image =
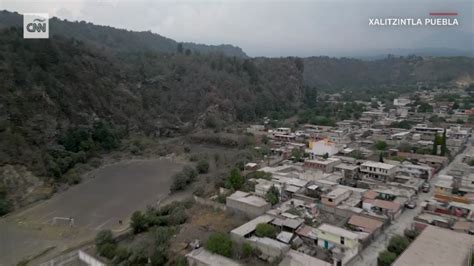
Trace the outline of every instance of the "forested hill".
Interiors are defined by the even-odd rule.
[[[167,38],[149,31],[141,32],[131,31],[105,26],[96,25],[82,21],[80,22],[71,22],[54,17],[50,19],[49,26],[50,32],[50,36],[57,35],[73,38],[86,42],[87,44],[117,52],[137,52],[142,51],[174,53],[177,49],[179,43],[174,40]],[[189,42],[182,43],[183,52],[188,51],[196,53],[221,53],[227,56],[234,56],[244,58],[248,56],[238,47],[229,44],[215,45],[198,44]],[[21,14],[5,11],[0,11],[0,28],[7,28],[13,26],[18,27],[22,27],[23,23],[23,18]]]
[[[269,60],[265,59],[246,59],[224,56],[220,54],[135,53],[112,55],[80,41],[55,35],[47,40],[23,40],[21,28],[9,28],[0,32],[0,164],[24,164],[38,174],[59,177],[77,162],[100,150],[109,150],[116,147],[116,139],[137,132],[154,135],[178,134],[197,127],[219,127],[223,123],[240,120],[249,121],[275,112],[294,113],[300,106],[304,91],[301,61],[291,58]]]
[[[387,58],[371,61],[347,58],[311,57],[304,59],[304,77],[306,85],[339,90],[345,88],[351,88],[372,87],[390,85],[398,86],[403,85],[412,85],[418,83],[422,83],[428,85],[436,85],[459,81],[469,81],[474,82],[474,58],[468,57],[429,57],[425,58],[417,56],[400,57],[388,56]]]

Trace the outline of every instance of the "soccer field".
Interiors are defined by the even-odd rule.
[[[70,244],[87,236],[90,237],[100,230],[105,229],[117,229],[124,226],[119,224],[119,220],[123,220],[125,224],[130,216],[135,210],[142,209],[148,205],[153,205],[168,194],[172,175],[181,170],[182,165],[169,159],[162,158],[153,160],[139,160],[122,162],[100,168],[94,172],[95,178],[54,196],[48,200],[0,221],[0,235],[4,236],[0,242],[0,265],[9,265],[29,255],[35,254],[52,245],[61,246],[65,243]],[[73,224],[69,222],[69,218],[73,218]]]

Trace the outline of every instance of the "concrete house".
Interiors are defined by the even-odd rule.
[[[338,205],[345,200],[349,198],[352,192],[350,190],[340,187],[339,187],[335,189],[326,194],[322,195],[321,196],[321,202],[326,205],[334,207]]]
[[[371,212],[377,214],[382,214],[388,216],[391,220],[395,219],[401,214],[402,210],[401,205],[398,203],[393,201],[389,201],[377,199],[365,199],[363,202],[363,209],[369,212]]]
[[[318,241],[317,241],[319,246],[326,249],[329,249],[334,246],[341,246],[348,249],[352,249],[357,248],[359,244],[358,239],[358,235],[355,233],[345,229],[335,226],[327,224],[322,224],[316,230]]]
[[[236,191],[231,195],[227,197],[226,201],[226,205],[229,209],[243,214],[251,218],[256,217],[263,214],[271,208],[271,204],[267,202],[263,198],[253,195],[249,193],[240,191]]]
[[[192,251],[185,255],[189,266],[238,266],[243,265],[228,258],[208,251],[203,248],[199,248]]]
[[[307,169],[313,169],[320,170],[324,172],[328,173],[332,172],[334,167],[340,163],[341,163],[341,159],[332,158],[324,159],[314,158],[316,159],[309,160],[305,160],[304,164],[304,168]]]
[[[398,168],[397,166],[389,164],[378,162],[371,161],[367,161],[360,165],[360,171],[365,177],[373,179],[380,181],[385,181],[393,179],[397,172]]]

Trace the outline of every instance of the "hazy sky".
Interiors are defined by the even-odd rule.
[[[473,49],[474,19],[474,0],[323,0],[305,1],[293,0],[279,1],[261,0],[193,1],[141,0],[135,1],[113,0],[40,1],[10,0],[0,0],[0,8],[21,13],[32,12],[46,12],[53,16],[72,21],[83,20],[97,24],[140,31],[148,30],[176,40],[210,44],[219,44],[226,43],[240,46],[249,56],[280,56],[341,55],[394,48],[414,48],[437,47],[456,49]],[[369,18],[404,17],[427,18],[430,12],[458,12],[459,27],[375,27],[367,25]]]

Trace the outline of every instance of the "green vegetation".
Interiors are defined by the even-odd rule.
[[[244,185],[245,181],[245,179],[241,174],[238,168],[233,168],[230,173],[228,177],[228,184],[231,189],[235,190],[239,190]]]
[[[96,235],[95,242],[96,247],[99,254],[100,255],[106,258],[111,259],[115,256],[116,248],[117,250],[117,245],[110,230],[102,230]]]
[[[212,252],[223,256],[229,257],[233,256],[232,255],[233,242],[227,234],[221,233],[213,233],[205,244],[204,247],[208,250]]]
[[[7,199],[7,195],[6,188],[2,185],[0,185],[0,216],[2,216],[6,214],[12,210],[13,208],[11,201]]]
[[[280,198],[280,194],[279,189],[272,185],[265,195],[265,199],[272,205],[279,203]]]
[[[197,165],[196,168],[197,172],[200,174],[205,174],[209,172],[209,162],[206,160],[200,160]]]
[[[398,235],[396,235],[391,238],[387,247],[388,251],[392,252],[398,256],[399,255],[407,248],[410,242],[408,238],[404,236]]]
[[[194,182],[198,175],[197,171],[192,168],[188,166],[184,166],[182,171],[174,175],[173,180],[173,182],[170,189],[172,193],[177,191],[184,190],[190,183]]]
[[[387,149],[388,146],[386,142],[384,141],[376,141],[376,143],[374,145],[375,149],[382,151]]]
[[[188,218],[186,213],[186,209],[192,206],[192,202],[173,202],[169,204],[164,206],[159,209],[152,208],[148,208],[146,212],[137,211],[132,214],[130,227],[133,229],[134,234],[137,234],[148,231],[151,228],[158,226],[174,226],[182,224],[186,222]]]
[[[392,265],[395,261],[397,257],[397,254],[394,253],[386,250],[381,252],[380,253],[377,260],[378,266],[388,266]]]
[[[271,180],[272,178],[272,174],[267,172],[260,171],[256,171],[256,172],[251,173],[247,176],[250,178],[260,179]]]
[[[277,233],[276,228],[272,225],[263,223],[256,225],[255,235],[259,237],[264,237],[275,238]]]

